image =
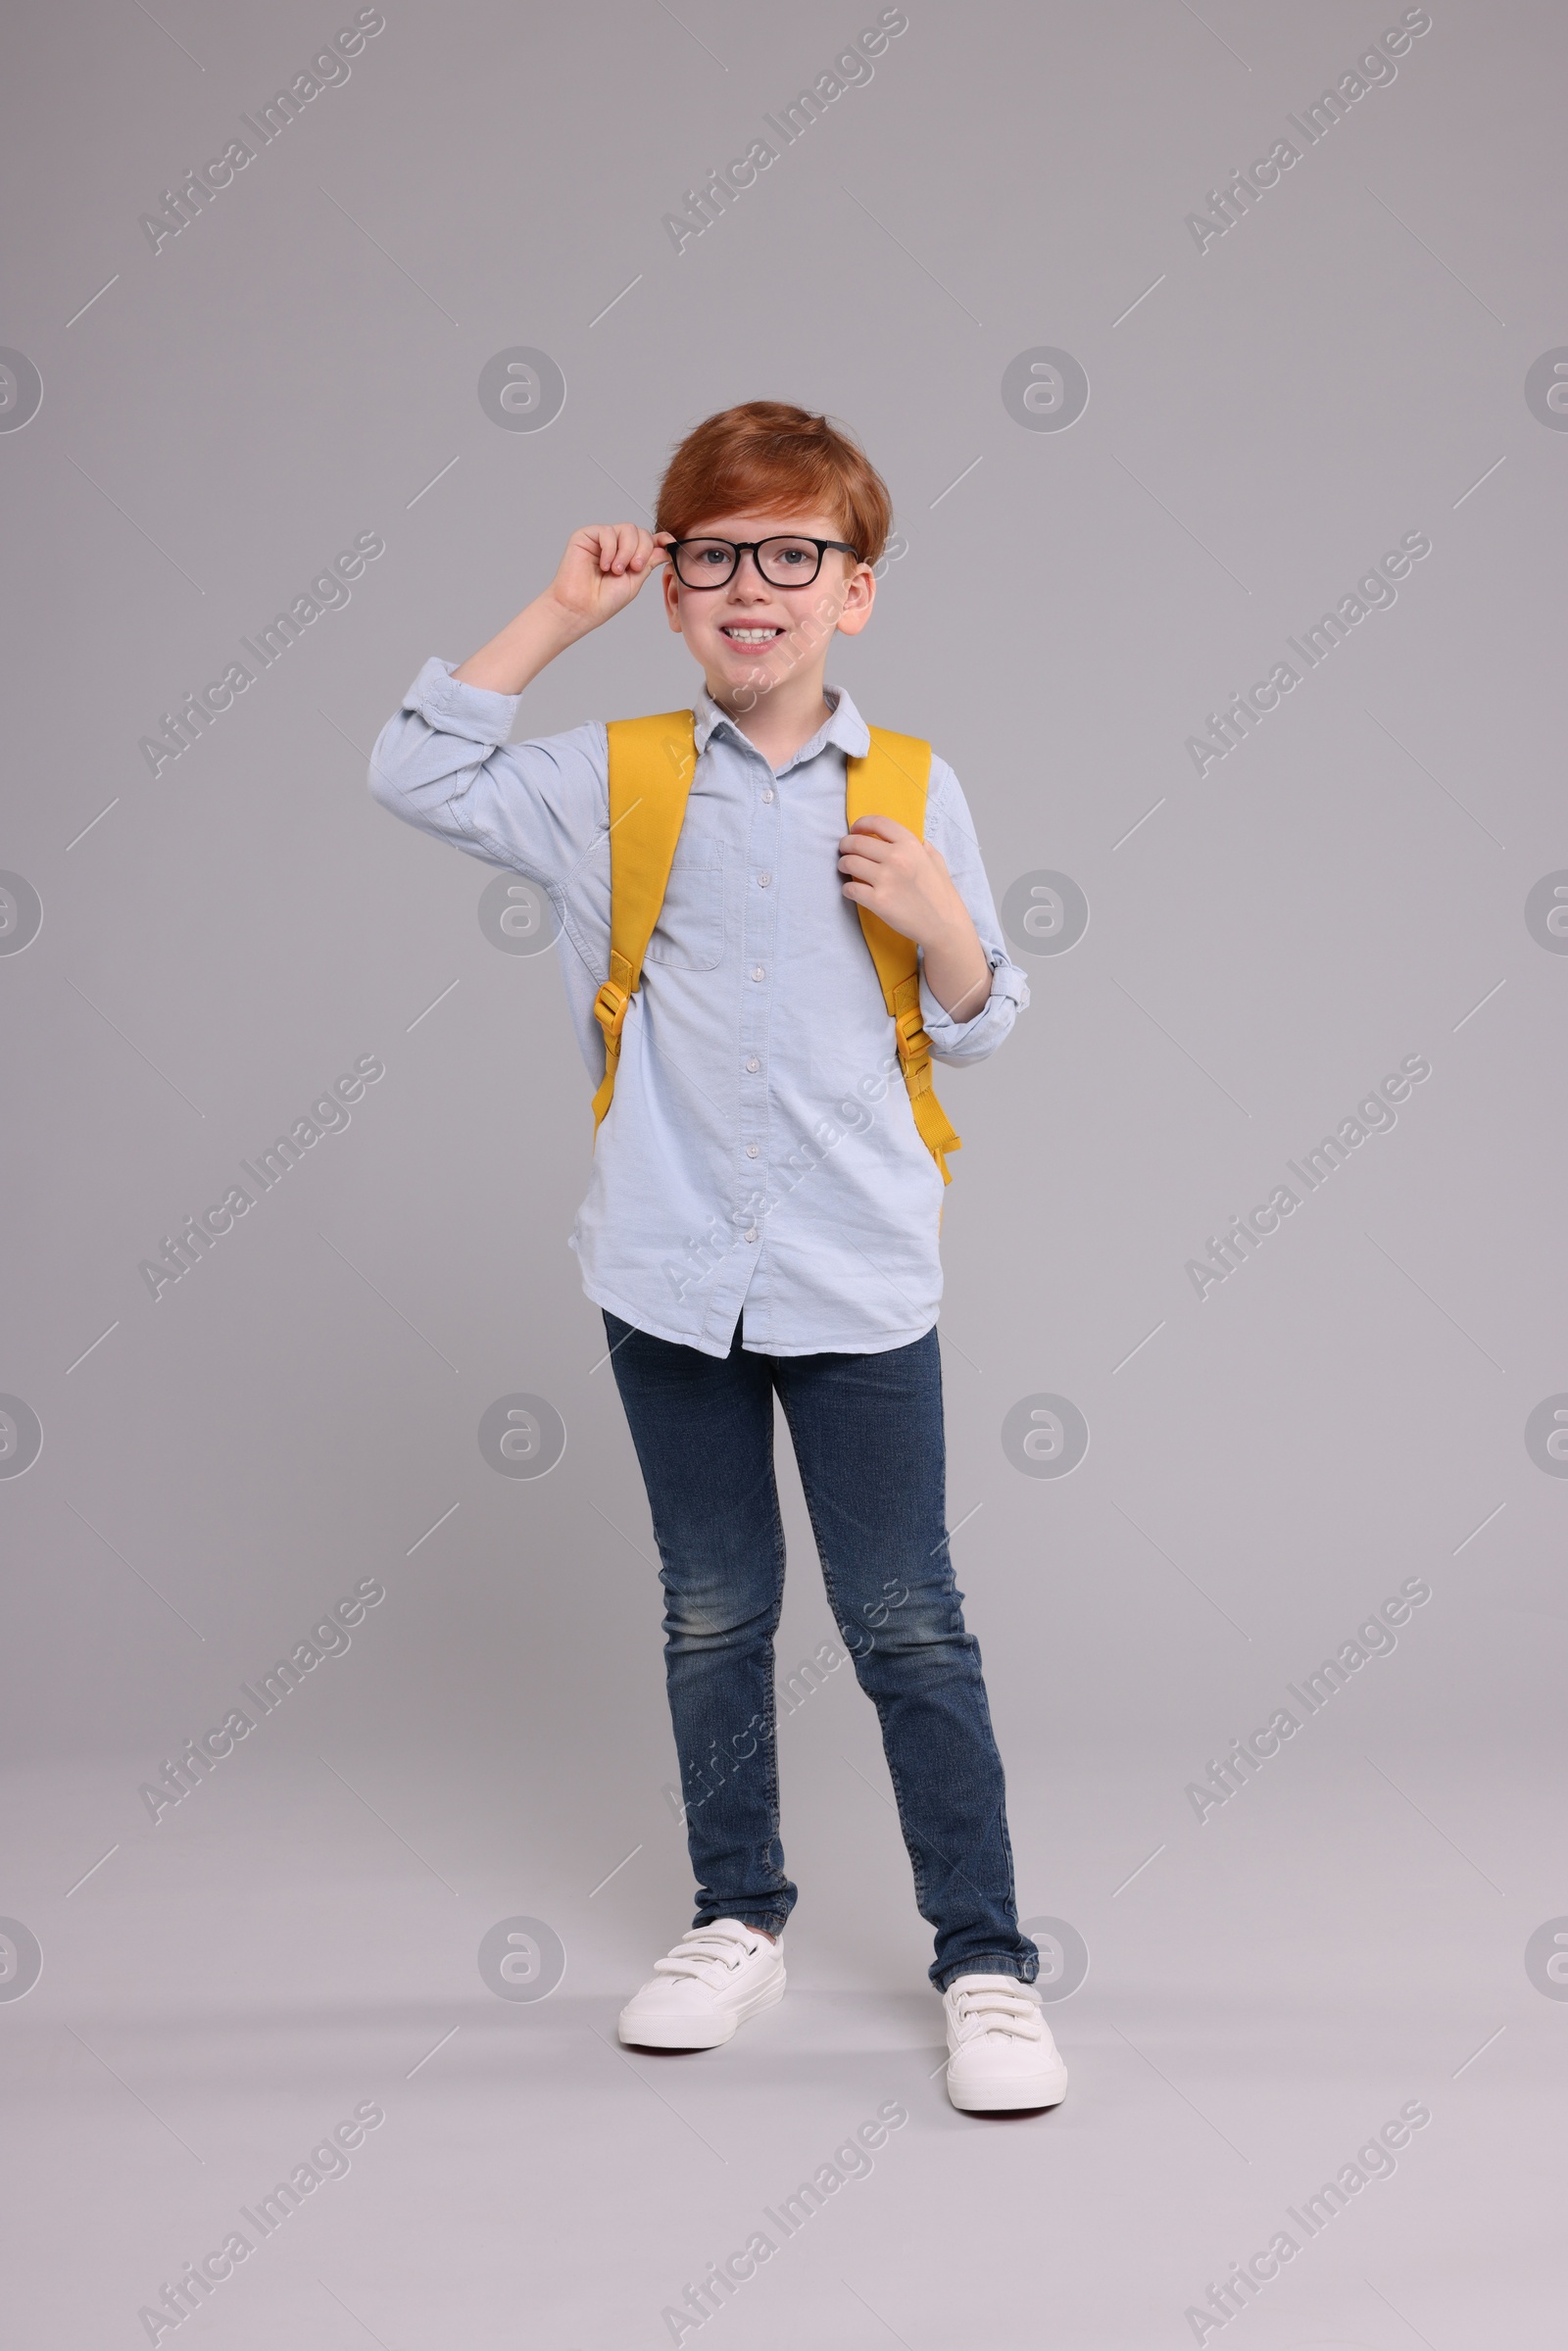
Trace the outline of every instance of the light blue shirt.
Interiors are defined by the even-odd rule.
[[[722,1357],[744,1307],[744,1347],[772,1355],[883,1351],[916,1341],[935,1324],[943,1286],[938,1242],[943,1179],[914,1125],[888,1014],[855,904],[843,897],[837,846],[846,828],[846,757],[868,749],[868,730],[847,693],[828,687],[829,719],[776,771],[703,689],[695,706],[697,765],[665,898],[625,1020],[613,1099],[593,1151],[589,1187],[571,1237],[588,1298],[643,1331]],[[609,965],[610,895],[607,732],[601,720],[547,738],[508,744],[519,700],[457,681],[445,661],[428,660],[375,744],[368,781],[373,798],[402,818],[490,863],[519,872],[547,892],[560,924],[558,950],[572,1018],[593,1087],[604,1075],[604,1042],[591,1005]],[[950,766],[932,757],[924,838],[944,856],[993,968],[990,997],[969,1020],[953,1022],[921,980],[922,1015],[937,1061],[980,1060],[1002,1044],[1029,996],[1024,974],[1007,956],[964,796]],[[592,1134],[588,1088],[581,1107],[585,1149]]]

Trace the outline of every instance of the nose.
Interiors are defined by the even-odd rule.
[[[765,596],[770,590],[770,585],[761,573],[756,550],[748,548],[740,553],[735,569],[728,584],[732,593],[743,590],[755,601],[760,592]],[[748,564],[751,572],[750,581],[747,576]]]

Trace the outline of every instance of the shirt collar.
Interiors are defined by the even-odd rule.
[[[830,714],[814,735],[797,751],[778,772],[783,774],[832,746],[848,756],[864,757],[869,748],[869,730],[847,692],[840,687],[824,684],[824,698],[832,706]],[[699,693],[694,708],[694,736],[696,753],[701,756],[714,732],[723,727],[740,744],[755,749],[732,718],[713,700],[705,687]]]

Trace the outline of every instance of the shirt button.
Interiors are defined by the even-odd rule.
[[[765,976],[765,970],[763,965],[758,964],[753,967],[751,976],[754,981],[760,982]]]
[[[755,1158],[760,1155],[760,1146],[754,1142],[746,1146],[746,1154],[750,1157]]]
[[[766,887],[770,884],[772,877],[769,871],[760,872],[758,878],[760,886]]]
[[[771,804],[775,799],[775,793],[772,787],[764,788],[760,796],[763,804]]]
[[[756,1073],[760,1067],[760,1059],[756,1055],[749,1057],[745,1065],[748,1072]]]
[[[759,1234],[758,1229],[754,1227],[746,1231],[744,1238],[748,1243],[756,1243],[759,1239]]]

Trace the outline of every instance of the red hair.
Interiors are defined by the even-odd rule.
[[[883,553],[892,518],[892,503],[885,484],[854,438],[826,417],[789,404],[759,399],[713,414],[688,433],[676,447],[659,488],[656,527],[685,537],[715,516],[730,513],[821,513],[832,516],[839,536],[855,546],[861,561],[874,564]]]

